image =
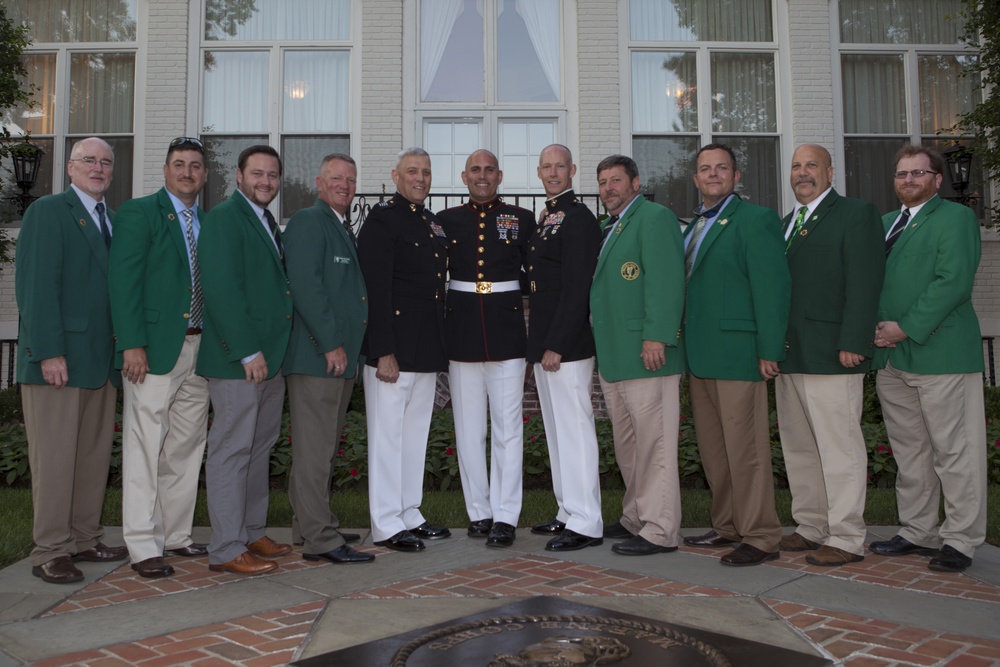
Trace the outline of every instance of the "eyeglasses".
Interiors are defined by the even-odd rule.
[[[191,137],[177,137],[171,141],[168,147],[168,151],[179,147],[188,145],[193,146],[195,150],[204,153],[204,145],[202,141],[197,138]]]
[[[98,165],[105,169],[109,169],[113,167],[114,162],[110,159],[103,159],[99,160],[92,156],[86,156],[81,158],[72,159],[68,160],[71,162],[75,161],[84,163],[89,167],[94,167]]]
[[[911,175],[916,179],[923,177],[926,174],[937,174],[940,173],[932,170],[918,169],[912,170],[900,170],[895,172],[894,175],[895,179],[900,180],[906,179],[907,175]]]

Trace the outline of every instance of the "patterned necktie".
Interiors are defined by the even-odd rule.
[[[272,214],[268,209],[264,209],[264,216],[273,238],[280,258],[284,266],[284,252],[279,229],[275,219]]]
[[[890,230],[885,242],[885,251],[887,256],[906,227],[910,218],[910,212],[908,208],[904,208],[898,220]]]
[[[193,219],[193,214],[190,209],[186,209],[182,212],[185,220],[185,234],[189,248],[191,260],[192,294],[190,313],[190,321],[193,327],[198,328],[202,327],[203,299],[200,281],[200,274],[197,244],[194,234]]]
[[[105,214],[105,204],[102,202],[98,202],[95,207],[95,211],[98,215],[99,223],[100,221],[101,232],[107,249],[110,250],[112,239],[110,229]]]
[[[794,222],[794,225],[786,243],[786,253],[787,253],[794,240],[799,234],[804,224],[808,207],[803,205],[799,210]]]
[[[611,233],[617,223],[619,219],[619,215],[610,216],[606,225],[603,231],[602,240],[606,240]]]
[[[357,238],[353,230],[349,215],[346,215],[343,221],[343,224],[351,240],[357,249]]]
[[[708,220],[713,216],[706,212],[700,216],[695,223],[694,229],[689,237],[689,242],[685,252],[684,264],[685,268],[686,280],[689,280],[693,267],[694,261],[696,257],[695,253],[698,245],[699,240],[706,225]]]

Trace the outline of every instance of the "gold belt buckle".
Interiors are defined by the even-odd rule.
[[[476,292],[479,294],[491,294],[492,292],[493,285],[492,281],[482,281],[476,283]]]

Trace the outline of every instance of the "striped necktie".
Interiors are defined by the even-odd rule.
[[[190,321],[193,327],[198,328],[202,327],[203,297],[200,282],[200,273],[197,244],[194,234],[193,221],[193,212],[189,209],[185,209],[182,213],[185,220],[185,234],[190,252],[191,261],[192,295],[190,311]]]
[[[890,230],[885,241],[885,251],[887,256],[906,227],[910,218],[910,212],[908,208],[904,208],[899,218]]]

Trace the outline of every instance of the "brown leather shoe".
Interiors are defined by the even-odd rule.
[[[68,556],[60,556],[39,566],[33,566],[31,571],[33,575],[40,578],[47,583],[54,583],[58,584],[79,582],[83,580],[84,576],[82,572],[74,566],[71,560]]]
[[[162,557],[153,557],[139,562],[131,564],[131,568],[141,576],[148,578],[159,578],[173,575],[175,571],[173,567],[166,563]]]
[[[743,543],[730,552],[721,557],[720,562],[725,565],[740,567],[758,565],[766,561],[774,560],[779,558],[778,552],[765,552],[751,545]]]
[[[110,547],[99,542],[91,548],[80,552],[73,556],[73,561],[105,562],[123,560],[128,557],[128,551],[125,546],[115,547]]]
[[[276,563],[256,557],[253,553],[246,551],[236,558],[226,563],[220,564],[209,564],[209,570],[217,572],[227,572],[246,575],[257,575],[266,573],[278,568]]]
[[[806,557],[806,561],[812,565],[823,566],[838,566],[863,561],[864,556],[851,553],[835,547],[825,545]]]
[[[724,547],[734,544],[734,541],[723,537],[714,530],[712,530],[702,535],[685,537],[683,539],[684,544],[690,546],[706,548]]]
[[[267,536],[263,536],[257,540],[247,545],[248,549],[257,555],[263,557],[274,558],[286,555],[292,552],[292,546],[287,544],[277,543]]]
[[[789,535],[783,536],[780,541],[779,546],[780,551],[794,552],[805,551],[813,551],[822,548],[820,544],[807,539],[796,532]]]

